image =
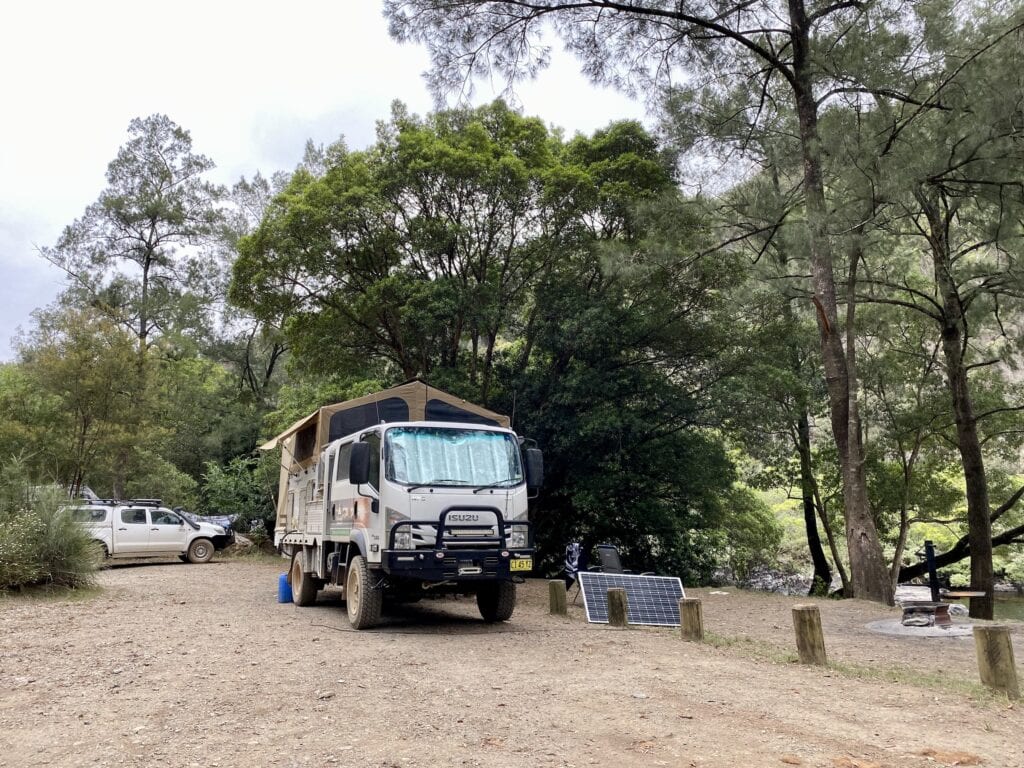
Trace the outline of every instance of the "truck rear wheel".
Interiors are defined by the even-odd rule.
[[[516,600],[516,588],[513,582],[503,581],[482,586],[477,593],[477,602],[480,613],[485,622],[491,623],[509,620],[514,612]]]
[[[372,627],[379,623],[381,614],[383,598],[383,590],[376,586],[371,584],[372,579],[364,557],[357,554],[350,563],[346,580],[346,602],[348,617],[353,629],[363,629]]]
[[[315,602],[317,589],[316,580],[312,575],[304,572],[301,563],[301,554],[297,554],[292,560],[291,577],[292,599],[294,604],[301,607],[311,605]]]
[[[190,563],[207,563],[212,559],[215,550],[213,544],[209,539],[201,538],[197,538],[191,542],[187,552],[187,557]]]

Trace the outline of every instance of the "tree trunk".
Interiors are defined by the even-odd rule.
[[[929,222],[930,230],[929,240],[932,253],[935,278],[943,306],[942,347],[956,425],[957,441],[962,463],[966,489],[968,532],[971,562],[971,588],[987,592],[985,597],[970,600],[970,617],[992,620],[994,611],[993,594],[994,579],[992,556],[992,534],[986,475],[964,358],[966,342],[966,323],[957,287],[952,277],[947,221],[934,200],[930,201],[919,195]]]
[[[497,340],[497,329],[490,329],[487,334],[487,342],[486,346],[481,387],[481,404],[486,408],[489,403],[490,388],[492,377],[495,345]]]
[[[814,98],[809,53],[809,25],[803,0],[789,0],[793,50],[793,87],[799,127],[804,170],[803,176],[813,291],[821,337],[822,358],[829,398],[831,422],[841,469],[850,571],[854,597],[892,604],[893,594],[879,539],[869,505],[858,411],[855,404],[856,388],[851,386],[850,373],[838,322],[837,301],[832,252],[827,231],[827,209],[822,178],[820,143],[817,131],[817,104]]]
[[[811,457],[809,420],[805,410],[800,413],[798,424],[798,449],[800,461],[802,499],[807,540],[814,570],[810,594],[826,596],[829,592],[832,576],[829,564],[822,547],[817,525]]]
[[[828,519],[826,509],[820,495],[816,480],[812,476],[815,505],[822,528],[825,533],[830,552],[836,569],[840,577],[842,585],[842,592],[844,596],[852,596],[850,581],[840,555],[831,526]]]

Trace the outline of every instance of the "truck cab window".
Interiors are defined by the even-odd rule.
[[[369,482],[368,484],[376,490],[380,488],[380,458],[381,440],[379,432],[372,432],[362,435],[361,441],[370,444],[370,459]]]
[[[350,460],[352,449],[352,443],[347,443],[339,448],[339,457],[337,467],[337,480],[340,481],[348,480],[348,476]]]

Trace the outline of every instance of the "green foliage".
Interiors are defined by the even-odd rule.
[[[128,140],[107,167],[107,187],[76,222],[66,228],[55,247],[43,249],[44,256],[75,277],[67,298],[80,306],[93,306],[117,323],[125,325],[135,335],[140,356],[159,338],[167,349],[191,346],[190,335],[211,325],[208,263],[191,249],[208,241],[217,232],[222,216],[217,204],[224,191],[202,179],[214,166],[207,157],[193,153],[190,134],[163,114],[131,120]]]
[[[725,558],[732,572],[740,582],[746,581],[754,567],[775,565],[783,537],[783,530],[770,509],[752,490],[741,485],[734,485],[725,500],[726,514],[720,529],[723,533],[725,542]]]
[[[294,353],[269,432],[281,430],[321,405],[366,393],[413,375],[426,376],[433,385],[516,416],[515,427],[545,449],[548,483],[535,514],[540,545],[552,566],[570,537],[616,541],[636,568],[656,564],[698,581],[707,577],[715,564],[713,531],[725,514],[722,497],[732,485],[733,471],[716,434],[696,427],[707,410],[718,351],[731,342],[720,292],[741,278],[739,265],[728,256],[705,260],[696,255],[705,237],[702,213],[676,197],[672,159],[638,123],[625,122],[567,141],[497,102],[477,109],[443,111],[418,119],[398,104],[367,152],[336,151],[294,174],[251,235],[242,239],[231,289],[232,299],[264,318],[291,311],[284,330]]]
[[[0,468],[0,589],[10,589],[39,584],[72,587],[86,586],[90,583],[97,564],[97,551],[94,543],[82,527],[72,520],[63,505],[66,501],[59,488],[33,485],[27,477],[24,461],[12,460]]]
[[[277,408],[266,416],[266,432],[272,435],[282,432],[299,419],[303,418],[322,406],[364,396],[383,389],[384,385],[380,380],[340,375],[304,375],[296,369],[293,379],[282,388],[277,404]]]
[[[44,525],[38,516],[27,510],[0,512],[0,589],[8,589],[38,583],[43,575],[43,568],[36,550]]]
[[[19,340],[21,386],[30,386],[38,394],[10,412],[11,421],[22,424],[23,435],[35,434],[40,439],[28,449],[33,453],[29,469],[35,472],[52,471],[69,486],[77,487],[85,481],[87,472],[112,470],[115,457],[134,442],[137,427],[130,415],[132,405],[140,396],[132,338],[105,316],[92,310],[58,309],[36,313],[37,327],[31,334]],[[18,384],[9,380],[0,385]],[[46,403],[44,412],[38,407]]]
[[[263,526],[274,518],[276,500],[274,494],[278,466],[275,460],[234,458],[225,467],[212,462],[207,463],[202,492],[202,513],[214,515],[236,515],[235,528],[248,536],[250,530]]]

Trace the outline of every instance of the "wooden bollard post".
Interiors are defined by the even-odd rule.
[[[1021,699],[1009,629],[1003,625],[977,626],[973,627],[979,671],[981,682],[986,686],[1005,693],[1011,699]]]
[[[549,612],[553,615],[567,615],[567,593],[565,581],[558,579],[548,581],[549,589]]]
[[[826,653],[821,625],[819,608],[814,605],[795,605],[792,610],[799,659],[802,664],[827,665]]]
[[[625,589],[621,588],[609,588],[607,594],[609,625],[619,627],[628,627],[628,619],[627,598]]]
[[[704,636],[702,609],[701,600],[696,598],[681,598],[678,602],[680,617],[681,638],[685,640],[701,642]]]

